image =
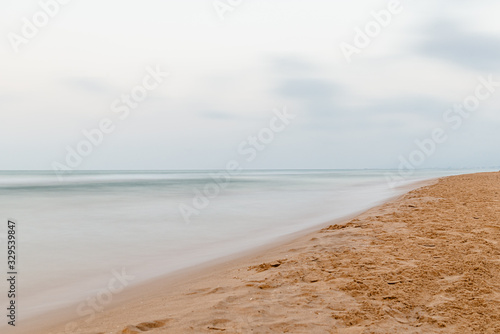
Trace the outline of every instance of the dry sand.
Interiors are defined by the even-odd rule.
[[[500,333],[500,172],[441,178],[436,184],[411,191],[400,199],[370,210],[342,226],[334,225],[315,233],[278,247],[261,256],[243,259],[194,278],[173,284],[165,283],[156,289],[99,315],[96,320],[88,324],[80,320],[81,333],[350,333]],[[63,333],[62,327],[52,328],[52,333]]]

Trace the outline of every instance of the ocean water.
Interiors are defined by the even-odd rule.
[[[99,294],[119,272],[125,271],[129,277],[127,284],[134,285],[149,279],[267,244],[287,235],[372,207],[405,191],[390,188],[384,175],[389,171],[375,170],[275,170],[271,171],[245,171],[229,180],[216,177],[218,171],[136,171],[74,172],[60,181],[52,172],[0,172],[0,210],[2,222],[0,229],[2,268],[6,268],[6,250],[7,218],[15,218],[18,228],[18,267],[19,313],[25,318],[62,307],[75,308],[75,314],[86,313],[77,307],[92,297],[97,295],[103,308],[107,297]],[[474,172],[470,170],[425,170],[416,172],[405,184],[436,177]],[[3,279],[0,293],[7,292],[7,283]]]

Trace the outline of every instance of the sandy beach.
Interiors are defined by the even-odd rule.
[[[73,1],[65,0],[11,1],[2,1],[0,16],[4,50],[0,70],[0,256],[4,275],[0,282],[1,334],[155,334],[254,333],[355,334],[500,333],[500,160],[498,152],[500,113],[500,1],[308,0]]]
[[[268,250],[264,254],[247,256],[181,279],[163,280],[137,290],[115,306],[101,313],[93,320],[74,319],[78,333],[294,333],[499,333],[500,327],[500,173],[482,173],[443,178],[430,185],[412,191],[396,200],[370,210],[343,224],[333,225]],[[65,322],[56,327],[36,331],[40,333],[65,333]]]

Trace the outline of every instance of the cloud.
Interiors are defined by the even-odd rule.
[[[274,93],[281,97],[297,100],[307,104],[329,103],[334,97],[339,95],[342,90],[342,88],[332,80],[323,78],[324,69],[306,60],[299,57],[283,56],[279,57],[275,57],[269,60],[271,76],[278,81],[275,87]]]
[[[281,74],[292,74],[308,72],[313,72],[318,68],[314,64],[299,58],[299,57],[284,56],[272,58],[269,62],[272,69],[274,71]]]
[[[372,102],[368,108],[374,112],[384,114],[386,114],[394,116],[400,114],[413,114],[421,116],[424,118],[429,119],[440,120],[441,116],[446,109],[450,107],[451,103],[447,101],[438,98],[415,95],[413,96],[403,96],[385,101],[378,101]]]
[[[201,112],[200,115],[205,118],[213,120],[227,120],[239,118],[236,115],[218,111],[204,111],[206,112]]]
[[[500,38],[496,35],[491,34],[467,31],[455,24],[447,23],[439,23],[425,29],[427,37],[417,48],[417,52],[427,56],[437,58],[450,62],[475,70],[490,72],[500,70],[500,64],[498,60],[500,58]]]
[[[115,94],[116,90],[109,86],[101,80],[97,79],[81,77],[71,77],[63,80],[63,82],[66,86],[78,91],[79,92],[84,92],[92,94],[111,94],[111,95]]]
[[[331,81],[317,78],[298,77],[294,78],[281,79],[274,92],[280,97],[285,98],[287,106],[296,103],[305,110],[306,116],[311,119],[309,121],[314,123],[318,121],[321,122],[325,117],[329,117],[334,115],[338,115],[341,109],[341,102],[342,98],[341,94],[343,90],[340,86]]]
[[[338,86],[329,81],[323,79],[301,78],[295,78],[293,79],[287,79],[280,83],[279,87],[276,90],[278,94],[284,97],[291,98],[301,99],[307,102],[318,101],[318,100],[322,101],[331,100],[334,96],[337,93],[341,90]]]

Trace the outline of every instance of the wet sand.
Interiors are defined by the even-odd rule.
[[[342,225],[334,225],[274,248],[259,256],[247,256],[189,277],[161,281],[135,292],[135,296],[100,314],[93,321],[75,320],[80,333],[350,333],[500,333],[500,173],[482,173],[442,178],[434,184],[414,190],[399,199],[370,210]],[[40,333],[66,333],[62,324],[47,331],[39,329]]]

